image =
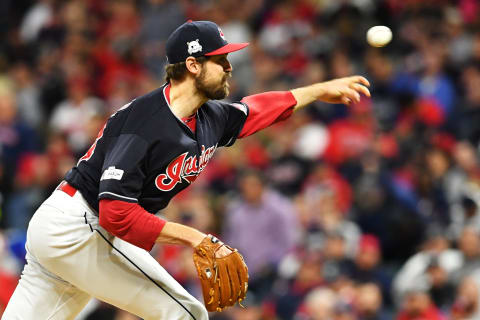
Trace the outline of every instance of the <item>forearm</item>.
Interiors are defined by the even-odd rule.
[[[194,246],[198,245],[206,235],[196,229],[176,223],[166,221],[145,211],[141,206],[136,203],[129,203],[117,200],[103,199],[99,202],[100,210],[100,225],[105,229],[114,235],[126,241],[144,249],[150,251],[155,243],[159,243],[180,244]]]
[[[207,235],[193,228],[180,224],[172,222],[166,222],[156,241],[158,243],[176,244],[187,245],[192,247],[196,247],[204,238]]]
[[[315,101],[320,100],[324,92],[323,83],[317,83],[315,84],[290,90],[294,97],[297,103],[294,107],[294,112],[299,110]]]
[[[294,111],[299,110],[317,100],[328,103],[342,103],[348,105],[352,103],[359,103],[361,94],[370,97],[370,93],[367,87],[370,85],[366,78],[359,76],[353,76],[351,77],[342,78],[314,84],[309,86],[294,89],[290,91],[293,95],[297,103],[294,107]]]

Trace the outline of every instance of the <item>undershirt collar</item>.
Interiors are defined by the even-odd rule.
[[[193,114],[193,115],[186,117],[181,118],[182,122],[188,126],[192,131],[194,133],[195,133],[196,127],[196,113]],[[170,105],[170,91],[171,85],[169,82],[165,88],[165,95],[168,102],[169,107]]]

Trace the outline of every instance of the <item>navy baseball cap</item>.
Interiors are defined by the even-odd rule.
[[[192,21],[190,20],[179,27],[168,37],[166,44],[166,52],[169,65],[185,61],[190,56],[196,57],[218,55],[233,52],[245,48],[250,43],[228,43],[223,33],[216,23],[208,21]]]

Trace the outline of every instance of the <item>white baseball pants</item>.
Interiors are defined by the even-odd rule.
[[[109,303],[147,320],[153,319],[172,320],[178,319],[199,320],[209,319],[205,306],[192,296],[146,251],[111,235],[98,225],[98,219],[79,192],[72,197],[57,189],[38,209],[31,220],[27,231],[26,256],[27,262],[18,285],[3,315],[2,320],[74,319],[92,297]]]

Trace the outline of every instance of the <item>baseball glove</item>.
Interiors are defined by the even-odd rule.
[[[199,245],[195,247],[194,251],[193,258],[201,283],[205,305],[208,311],[220,311],[229,306],[233,306],[236,302],[240,303],[245,297],[248,286],[248,269],[241,255],[237,250],[230,247],[211,235],[207,235]],[[218,250],[224,245],[232,252],[226,256],[218,258],[216,255]]]

